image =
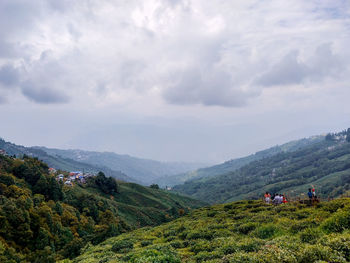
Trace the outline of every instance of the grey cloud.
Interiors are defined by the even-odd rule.
[[[201,72],[200,70],[192,69],[175,76],[172,80],[176,84],[169,88],[164,90],[163,96],[166,101],[173,104],[185,105],[196,104],[200,104],[210,106],[240,107],[246,104],[247,99],[253,95],[236,88],[230,75],[222,71],[213,70],[210,72]]]
[[[29,82],[22,84],[22,92],[24,96],[25,96],[29,99],[37,103],[44,104],[61,103],[65,103],[69,102],[69,100],[68,96],[61,91],[55,90],[47,86],[41,86],[43,85],[38,86],[33,83]]]
[[[326,78],[336,76],[346,70],[347,65],[345,59],[340,58],[338,55],[333,53],[331,48],[331,44],[327,43],[317,47],[313,55],[305,61],[299,61],[299,52],[295,50],[290,52],[269,70],[255,80],[255,84],[261,85],[266,87],[271,86],[298,84],[302,84],[303,82],[308,80],[317,81],[321,81]]]
[[[269,71],[261,76],[255,83],[265,86],[283,85],[298,84],[304,79],[307,74],[308,68],[303,64],[298,61],[298,51],[292,51],[287,55]]]
[[[19,79],[20,75],[17,69],[12,66],[13,65],[7,64],[1,67],[0,68],[0,83],[1,83],[6,87],[14,86],[15,85],[19,83]]]
[[[0,104],[5,104],[7,102],[6,98],[0,95]]]

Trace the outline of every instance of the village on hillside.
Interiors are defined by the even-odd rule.
[[[55,176],[57,181],[62,182],[65,184],[63,185],[72,186],[73,186],[74,182],[85,184],[86,183],[86,179],[97,175],[90,173],[85,173],[81,171],[72,171],[65,175],[66,174],[60,173],[58,175],[58,171],[54,168],[51,167],[48,169],[50,174]]]

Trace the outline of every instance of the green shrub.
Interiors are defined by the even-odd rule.
[[[144,250],[139,253],[131,255],[130,261],[128,262],[135,263],[179,263],[181,262],[179,257],[175,252],[165,249],[158,250],[154,249],[146,249],[148,250]]]
[[[152,244],[153,243],[152,240],[142,240],[144,241],[140,241],[142,242],[140,243],[142,247],[145,247]]]
[[[345,230],[350,228],[350,212],[348,211],[341,211],[339,212],[338,212],[331,217],[327,219],[323,222],[322,227],[327,233],[337,232],[341,232]]]
[[[306,243],[315,244],[317,240],[322,234],[320,230],[316,228],[308,228],[306,229],[300,233],[300,238],[302,242]]]
[[[184,246],[183,242],[177,240],[172,242],[171,241],[170,246],[176,249],[181,248],[185,247]]]
[[[271,224],[266,224],[268,225],[264,225],[256,229],[255,234],[258,238],[265,239],[267,239],[273,237],[277,231],[277,227],[275,225]]]
[[[197,262],[203,262],[209,260],[215,259],[217,258],[221,258],[223,256],[220,252],[216,251],[211,252],[207,251],[202,251],[200,252],[194,256],[194,257]]]
[[[237,245],[240,250],[247,252],[254,252],[258,251],[263,244],[264,242],[260,240],[256,239],[247,239],[238,243]]]
[[[187,238],[191,240],[192,239],[204,239],[211,240],[213,238],[214,234],[213,232],[208,230],[209,229],[199,229],[201,230],[193,231],[192,231],[187,234]]]
[[[316,245],[307,245],[302,249],[299,251],[298,256],[298,262],[302,263],[306,263],[315,262],[321,260],[331,262],[338,262],[336,263],[346,262],[346,260],[336,251],[334,251],[329,247],[318,244]]]
[[[117,253],[119,252],[123,253],[131,250],[132,248],[133,250],[133,242],[131,240],[127,239],[123,239],[118,241],[113,244],[111,249],[112,251]]]
[[[257,225],[255,223],[249,222],[251,223],[248,223],[241,225],[237,228],[237,232],[243,234],[247,234],[256,228]]]
[[[347,261],[350,262],[350,234],[348,233],[340,236],[335,236],[328,239],[326,243],[330,247],[334,250],[340,252]]]

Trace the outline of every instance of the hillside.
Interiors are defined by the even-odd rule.
[[[224,205],[219,205],[198,209],[186,216],[169,223],[153,228],[144,228],[109,239],[96,246],[89,244],[85,247],[82,255],[70,261],[66,259],[65,263],[129,262],[134,263],[178,263],[183,262],[230,263],[242,262],[257,263],[281,263],[336,262],[341,263],[350,262],[350,199],[339,199],[329,202],[320,203],[314,207],[309,207],[303,204],[292,203],[276,206],[264,204],[260,201],[241,201]]]
[[[157,183],[162,186],[172,186],[182,184],[187,181],[197,179],[219,175],[227,173],[232,172],[254,161],[260,160],[264,158],[270,157],[279,153],[295,151],[302,148],[324,140],[324,136],[312,136],[314,137],[306,138],[289,142],[282,145],[278,145],[270,148],[245,157],[230,160],[221,164],[216,165],[205,168],[201,168],[196,170],[185,173],[180,174],[169,177],[163,177],[156,180],[156,184]]]
[[[158,177],[162,177],[165,182],[173,175],[193,170],[206,165],[199,163],[164,162],[162,162],[151,160],[138,158],[127,155],[122,155],[111,152],[100,152],[77,150],[68,150],[52,149],[44,147],[34,147],[44,151],[51,156],[67,158],[80,162],[109,168],[115,171],[120,171],[136,180],[142,184],[149,185],[156,182]]]
[[[186,182],[182,185],[175,186],[172,190],[212,203],[221,203],[244,199],[255,199],[261,197],[264,192],[268,191],[272,193],[284,193],[290,196],[297,196],[306,192],[311,185],[315,185],[318,193],[323,198],[340,196],[345,191],[350,190],[350,143],[345,140],[345,132],[333,135],[334,139],[328,138],[318,142],[291,152],[281,152],[271,156],[250,163],[235,171],[214,176],[191,180]]]
[[[77,256],[84,245],[88,242],[97,244],[109,237],[115,236],[143,226],[154,226],[174,219],[189,212],[190,210],[204,205],[204,203],[161,190],[145,187],[131,183],[117,183],[114,179],[106,177],[102,172],[98,176],[88,178],[86,183],[76,183],[72,186],[66,186],[57,181],[54,176],[48,173],[48,166],[37,159],[24,156],[23,160],[0,155],[0,262],[54,262],[58,259]]]
[[[121,172],[117,170],[113,170],[105,166],[92,165],[92,164],[80,162],[69,158],[65,158],[58,156],[53,156],[48,154],[44,151],[38,148],[34,147],[26,147],[14,144],[6,141],[0,138],[0,149],[4,149],[9,155],[14,156],[12,155],[21,156],[25,155],[29,156],[36,157],[46,163],[51,167],[62,170],[67,171],[83,171],[87,172],[96,173],[102,171],[107,175],[122,181],[131,182],[138,182],[136,179],[132,178]]]

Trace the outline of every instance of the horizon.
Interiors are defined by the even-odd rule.
[[[161,160],[153,159],[145,157],[135,156],[128,154],[121,153],[110,151],[103,151],[91,150],[75,148],[60,148],[48,147],[44,145],[26,145],[18,144],[15,142],[10,141],[0,136],[0,139],[4,140],[6,142],[14,144],[20,146],[28,147],[29,148],[34,147],[52,149],[57,150],[80,151],[92,152],[101,153],[110,153],[133,158],[159,162],[164,163],[187,163],[200,164],[204,166],[197,169],[199,169],[217,165],[233,160],[243,158],[274,147],[281,146],[288,143],[300,140],[306,139],[310,139],[321,136],[325,136],[324,137],[328,134],[337,133],[342,132],[347,130],[347,128],[344,129],[336,131],[331,131],[326,133],[320,134],[316,134],[297,139],[295,139],[288,141],[283,142],[279,144],[270,145],[263,149],[240,156],[234,157],[215,163],[196,162],[182,161],[169,161],[165,160],[165,161]]]
[[[43,0],[36,1],[4,0],[0,2],[0,130],[5,139],[19,145],[43,145],[50,148],[104,151],[165,162],[219,163],[244,156],[294,140],[350,128],[350,109],[348,101],[350,94],[350,1],[303,1],[283,2],[276,0],[240,0],[232,2],[217,0],[206,2],[195,0],[148,0],[144,1],[96,0],[83,0],[78,2]]]

